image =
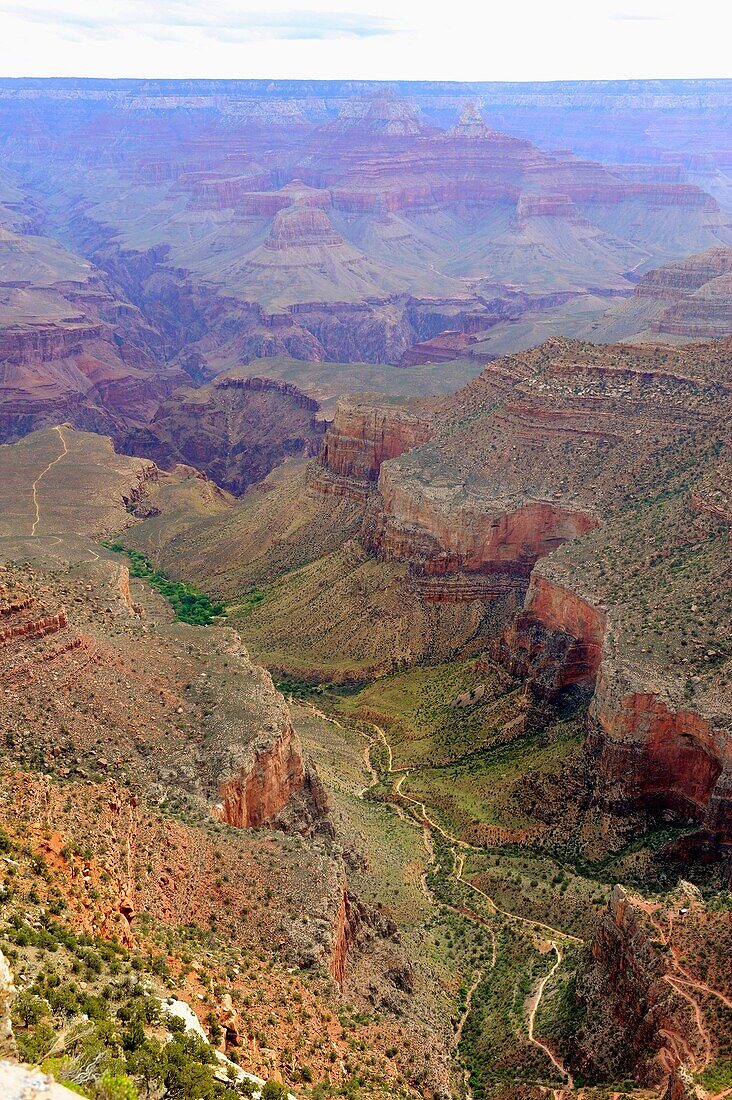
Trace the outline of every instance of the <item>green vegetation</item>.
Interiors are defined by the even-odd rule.
[[[468,851],[465,855],[464,876],[488,894],[504,909],[561,929],[569,934],[583,938],[591,938],[606,904],[612,881],[595,881],[577,873],[572,867],[541,851],[533,851],[528,846],[506,845],[484,852]]]
[[[463,839],[478,841],[491,835],[483,830],[495,827],[519,829],[536,826],[537,821],[530,811],[528,801],[523,794],[527,780],[538,787],[543,784],[550,789],[556,785],[563,769],[573,759],[581,742],[582,732],[578,722],[574,720],[551,723],[544,728],[517,728],[510,739],[479,751],[469,752],[453,762],[434,766],[425,765],[411,769],[402,789],[403,794],[425,803],[432,817],[444,828]]]
[[[126,547],[118,542],[102,543],[108,549],[116,553],[125,553],[131,561],[130,572],[133,577],[145,580],[161,594],[170,604],[178,620],[195,625],[209,625],[219,616],[224,615],[226,608],[220,601],[213,601],[194,586],[178,581],[171,580],[164,572],[156,568],[147,556],[139,551]]]
[[[359,692],[363,686],[363,682],[347,682],[336,684],[330,684],[314,681],[302,680],[292,676],[284,676],[275,679],[275,685],[280,692],[297,700],[306,700],[320,699],[331,704],[335,704],[339,698],[351,696]]]
[[[480,658],[426,666],[419,666],[394,673],[364,686],[343,705],[343,712],[354,717],[372,718],[388,728],[396,760],[409,766],[423,762],[439,763],[452,760],[500,738],[503,726],[515,715],[515,694],[506,690],[505,679],[497,669]]]
[[[461,1051],[470,1075],[471,1086],[476,1100],[488,1095],[493,1082],[540,1081],[556,1087],[562,1080],[544,1053],[529,1043],[526,1032],[526,1003],[541,976],[551,968],[553,955],[539,955],[527,934],[505,925],[497,934],[498,944],[496,963],[488,979],[477,987],[473,1000],[473,1009],[465,1025]]]
[[[16,961],[20,952],[33,960],[34,978],[15,998],[11,1012],[20,1059],[40,1066],[68,1088],[89,1100],[144,1100],[152,1095],[163,1100],[238,1100],[252,1093],[248,1082],[220,1082],[213,1073],[218,1066],[213,1048],[196,1034],[186,1030],[182,1020],[164,1015],[154,979],[155,961],[132,956],[116,943],[76,934],[44,915],[40,927],[29,926],[22,911],[15,911],[2,929],[9,960]]]
[[[715,1063],[706,1069],[699,1077],[699,1081],[708,1092],[715,1094],[721,1093],[732,1088],[732,1058],[726,1058]]]

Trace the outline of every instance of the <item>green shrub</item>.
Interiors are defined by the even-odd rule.
[[[225,605],[219,601],[214,601],[191,585],[172,580],[162,571],[155,568],[152,562],[142,552],[123,546],[120,542],[101,543],[114,553],[125,553],[130,560],[130,572],[132,576],[146,581],[166,598],[179,620],[194,625],[209,625],[226,611]]]
[[[268,1080],[263,1087],[261,1095],[261,1100],[287,1100],[288,1092],[287,1088],[282,1084],[273,1080]]]
[[[43,1017],[49,1015],[49,1008],[45,1001],[30,992],[21,992],[15,998],[12,1008],[12,1019],[16,1028],[20,1025],[27,1028],[38,1024]]]
[[[108,1070],[101,1075],[94,1087],[93,1096],[95,1100],[139,1100],[139,1094],[132,1079],[126,1073],[114,1073]]]

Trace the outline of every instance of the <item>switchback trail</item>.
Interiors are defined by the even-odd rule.
[[[36,529],[40,522],[41,516],[37,492],[38,486],[43,477],[59,462],[69,453],[61,426],[56,426],[53,430],[58,433],[62,448],[61,452],[56,458],[51,461],[32,483],[32,496],[35,512],[35,516],[30,533],[32,537],[36,534]]]
[[[540,981],[535,992],[529,1002],[528,1031],[529,1041],[543,1051],[550,1059],[555,1067],[567,1079],[567,1088],[574,1089],[574,1082],[571,1074],[553,1052],[550,1047],[534,1036],[534,1024],[536,1015],[546,984],[554,975],[561,964],[563,957],[561,952],[556,943],[552,941],[551,948],[556,953],[556,960],[551,969]]]
[[[89,546],[86,548],[91,556],[89,559],[82,559],[82,562],[87,564],[99,561],[101,560],[99,553],[98,553]],[[61,537],[54,535],[42,535],[34,537],[46,539],[58,545],[64,545],[64,541]]]
[[[537,928],[555,937],[579,944],[584,943],[581,939],[537,920],[520,916],[500,907],[491,896],[463,876],[465,857],[453,850],[453,857],[455,861],[455,878],[484,898],[489,904],[494,912],[514,921]],[[407,777],[406,773],[400,776],[393,790],[403,800],[412,804],[419,809],[422,819],[430,829],[436,832],[455,848],[460,848],[464,850],[481,851],[478,847],[449,834],[437,823],[427,815],[424,803],[405,794],[400,788]]]
[[[694,1067],[697,1071],[706,1069],[714,1059],[714,1045],[706,1023],[704,1010],[692,990],[698,990],[721,1001],[726,1007],[732,1009],[732,1000],[722,992],[695,978],[681,963],[678,949],[670,941],[673,928],[673,917],[669,918],[668,931],[656,917],[653,907],[646,902],[640,905],[648,915],[652,924],[659,934],[659,938],[666,948],[674,973],[665,973],[664,979],[678,995],[688,1002],[693,1012],[698,1033],[704,1048],[704,1059]]]
[[[547,1045],[534,1036],[534,1022],[545,988],[563,961],[563,956],[556,940],[562,940],[582,944],[582,939],[536,920],[523,917],[502,908],[489,895],[463,876],[466,851],[483,851],[478,847],[450,834],[428,815],[424,803],[404,793],[401,788],[408,774],[408,769],[394,769],[392,748],[382,727],[370,721],[375,734],[370,746],[380,742],[385,751],[387,763],[386,774],[391,776],[400,773],[392,791],[398,799],[419,809],[419,819],[403,814],[397,803],[392,804],[399,816],[411,820],[422,828],[426,851],[432,865],[436,858],[431,833],[438,833],[450,846],[453,859],[453,878],[483,898],[496,916],[528,926],[551,936],[550,944],[557,957],[551,969],[540,981],[529,1003],[528,1028],[528,1041],[542,1050],[565,1080],[567,1089],[575,1089],[572,1075]],[[470,986],[465,1010],[458,1026],[455,1045],[459,1044],[471,1005],[473,995],[483,976],[481,971]],[[440,903],[484,926],[489,922],[466,907],[457,908],[447,903]],[[381,776],[372,763],[367,749],[366,762],[372,777],[372,783],[362,791],[361,797],[380,782]],[[321,718],[345,729],[344,724],[320,710],[309,702],[310,709]],[[425,873],[422,877],[422,887],[426,897],[434,905],[437,901],[427,883]],[[497,954],[495,933],[491,928],[492,942],[491,970],[495,967]],[[469,1083],[466,1078],[467,1093],[470,1097]]]

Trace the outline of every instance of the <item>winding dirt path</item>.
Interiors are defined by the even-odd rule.
[[[453,860],[453,875],[455,879],[483,898],[489,905],[495,914],[505,918],[551,934],[559,939],[583,944],[581,939],[541,922],[520,916],[500,907],[491,896],[464,877],[465,850],[481,851],[477,847],[450,834],[428,815],[424,803],[404,793],[401,787],[409,774],[405,771],[398,779],[394,787],[394,794],[418,808],[425,837],[432,831],[436,832],[451,845]],[[535,992],[529,1002],[529,1008],[527,1033],[528,1041],[546,1054],[554,1066],[565,1079],[567,1089],[574,1090],[574,1081],[570,1072],[547,1044],[534,1036],[534,1021],[546,986],[563,962],[563,955],[556,941],[552,938],[551,947],[556,955],[556,961],[550,970],[540,981]],[[383,730],[374,724],[375,730],[388,749],[389,773],[393,773],[393,756]],[[493,967],[496,961],[496,941],[493,933]],[[429,849],[434,863],[434,852],[430,843]],[[466,1088],[470,1096],[469,1084],[466,1078]],[[477,981],[471,991],[470,997],[477,986]],[[464,1020],[460,1029],[461,1037]]]
[[[90,547],[86,547],[91,557],[87,559],[81,559],[81,563],[90,563],[102,560],[101,559],[99,553],[98,553]],[[64,541],[61,537],[53,535],[37,535],[36,538],[49,540],[58,545],[64,545]]]
[[[689,1003],[694,1014],[696,1026],[704,1047],[704,1059],[700,1062],[689,1046],[688,1051],[693,1069],[698,1072],[706,1068],[711,1062],[713,1058],[713,1044],[705,1023],[703,1011],[697,999],[690,993],[679,986],[678,981],[669,975],[665,975],[664,979],[679,995]]]
[[[393,794],[403,803],[410,804],[418,813],[418,818],[403,812],[397,802],[391,805],[403,820],[411,820],[421,827],[430,865],[435,866],[436,856],[431,834],[436,833],[450,846],[453,859],[452,877],[485,900],[494,914],[548,934],[550,938],[550,948],[557,956],[550,970],[542,977],[528,1002],[527,1033],[528,1041],[542,1051],[565,1080],[564,1088],[551,1090],[556,1100],[575,1087],[572,1075],[552,1049],[534,1034],[535,1020],[546,988],[563,962],[560,941],[582,944],[584,940],[539,921],[524,917],[500,907],[493,898],[464,876],[465,852],[484,850],[449,833],[429,815],[424,802],[405,793],[402,788],[410,769],[394,769],[392,748],[383,728],[375,723],[370,723],[375,734],[363,757],[372,781],[363,791],[362,797],[383,778],[371,761],[370,747],[379,742],[385,750],[387,763],[386,774],[399,776],[393,786]],[[694,1013],[696,1024],[704,1049],[704,1060],[695,1059],[690,1048],[684,1053],[697,1072],[710,1064],[714,1055],[714,1048],[700,1003],[690,990],[696,989],[716,998],[732,1010],[732,1000],[722,992],[698,980],[684,968],[678,957],[678,951],[669,942],[669,933],[655,919],[652,911],[647,910],[653,923],[670,952],[674,973],[665,975],[665,981],[688,1002]],[[456,1033],[455,1047],[459,1045],[472,1004],[472,999],[483,975],[480,971],[471,985]],[[461,907],[456,911],[484,926],[490,927],[485,919],[466,907]],[[422,889],[431,904],[439,903],[428,886],[426,871],[422,876]],[[491,927],[493,952],[491,970],[496,964],[496,936]],[[464,1069],[467,1100],[472,1098],[467,1071]],[[344,728],[340,722],[318,711],[321,717]],[[732,1090],[726,1090],[711,1100],[719,1100],[732,1094]],[[446,907],[455,910],[451,904]]]
[[[392,803],[394,811],[404,820],[410,820],[421,828],[425,847],[431,867],[436,864],[436,855],[431,835],[436,832],[449,844],[453,860],[452,876],[459,882],[480,896],[488,903],[494,914],[551,935],[551,949],[556,953],[556,961],[550,970],[540,981],[529,1002],[528,1025],[528,1041],[543,1052],[566,1081],[565,1089],[574,1090],[574,1082],[571,1074],[550,1048],[534,1035],[534,1022],[545,988],[563,962],[563,955],[557,941],[561,940],[582,944],[581,939],[539,921],[523,917],[500,907],[491,896],[464,877],[465,851],[480,851],[484,850],[449,833],[428,815],[425,803],[403,792],[402,787],[409,774],[407,769],[394,769],[392,748],[382,727],[375,723],[369,723],[376,734],[367,747],[364,759],[372,778],[371,783],[361,793],[362,799],[369,790],[380,782],[382,777],[371,761],[370,750],[376,742],[383,746],[387,761],[386,774],[392,776],[399,773],[392,792],[402,801],[412,805],[419,811],[419,818],[404,813],[398,803]],[[426,898],[432,905],[441,904],[489,929],[492,939],[492,957],[490,969],[495,967],[497,959],[497,945],[495,932],[486,919],[466,907],[458,907],[439,901],[429,888],[426,870],[421,877],[421,886]],[[468,993],[466,1005],[455,1034],[455,1049],[459,1044],[472,1003],[472,998],[483,976],[482,970],[475,976]],[[309,703],[310,709],[321,718],[346,730],[341,722]],[[468,1100],[472,1097],[466,1069],[464,1071]],[[560,1090],[554,1090],[555,1095],[560,1095]]]
[[[675,977],[671,979],[679,984],[691,986],[719,999],[726,1007],[732,1009],[732,1000],[720,991],[706,984],[688,976],[688,972],[682,968],[675,958],[676,967],[681,974],[687,975],[686,977]],[[675,949],[671,948],[672,952]]]
[[[400,776],[393,790],[403,800],[412,804],[419,809],[423,822],[431,829],[443,837],[453,848],[453,855],[455,862],[455,878],[487,901],[494,912],[501,915],[507,919],[540,929],[554,937],[579,944],[584,943],[582,939],[534,919],[522,917],[499,906],[491,896],[463,876],[465,857],[457,852],[457,848],[474,851],[484,850],[448,833],[427,814],[424,803],[404,793],[401,788],[404,781],[407,777],[406,773]]]
[[[541,979],[534,993],[529,1001],[528,1028],[528,1035],[529,1041],[543,1051],[549,1058],[555,1067],[566,1079],[568,1089],[574,1089],[574,1082],[571,1074],[556,1056],[549,1046],[535,1037],[534,1032],[535,1019],[545,987],[561,965],[563,957],[561,951],[556,942],[552,941],[551,948],[556,953],[556,960],[549,972]]]
[[[669,941],[673,928],[673,918],[670,916],[668,930],[655,916],[653,908],[648,903],[640,905],[648,915],[653,926],[658,933],[661,941],[668,950],[674,973],[664,975],[664,981],[689,1004],[693,1012],[697,1029],[704,1048],[704,1057],[703,1062],[693,1056],[693,1052],[689,1051],[694,1070],[698,1072],[708,1067],[714,1059],[714,1045],[706,1023],[704,1011],[699,1001],[690,990],[697,989],[720,1000],[727,1007],[732,1009],[732,1000],[720,991],[695,978],[680,962],[678,949]]]
[[[422,819],[430,829],[443,837],[446,841],[454,846],[475,851],[483,850],[448,833],[427,814],[425,804],[402,791],[402,785],[409,775],[406,770],[399,778],[394,787],[394,792],[401,799],[412,804],[419,809]]]
[[[61,426],[56,426],[53,430],[58,433],[62,448],[61,452],[56,458],[51,461],[32,483],[32,496],[35,513],[35,517],[30,532],[31,536],[35,536],[37,527],[41,519],[40,506],[37,492],[39,483],[46,474],[69,453]]]
[[[463,876],[464,862],[464,856],[456,856],[459,861],[459,869],[456,875],[457,879],[488,902],[494,911],[509,920],[540,929],[559,939],[576,943],[580,945],[584,943],[582,939],[534,919],[522,917],[497,905],[494,899],[484,891]]]
[[[356,729],[356,732],[365,738],[367,742],[363,754],[364,765],[370,776],[370,782],[360,792],[361,799],[365,798],[366,793],[379,782],[379,775],[371,760],[371,749],[373,745],[373,739],[366,734]],[[342,729],[346,729],[341,722],[324,712],[309,700],[305,704],[310,711],[320,719],[335,725]],[[288,700],[293,703],[293,698],[291,695]]]

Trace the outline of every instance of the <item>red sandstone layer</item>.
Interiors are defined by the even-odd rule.
[[[614,669],[602,667],[589,714],[588,748],[595,758],[598,777],[597,795],[602,805],[613,810],[667,809],[700,826],[721,845],[732,845],[732,730],[648,687],[632,687],[627,678]]]
[[[328,472],[339,477],[373,481],[377,479],[383,462],[398,457],[406,451],[427,441],[432,433],[430,418],[410,412],[404,405],[382,404],[356,400],[352,402],[341,401],[320,449],[319,462]]]
[[[504,633],[499,649],[502,661],[511,673],[525,679],[538,694],[554,697],[571,685],[594,686],[601,660],[606,626],[606,613],[561,584],[533,572],[523,610]]]
[[[342,885],[341,899],[337,913],[333,923],[333,949],[330,956],[329,969],[332,977],[341,990],[343,989],[348,953],[352,940],[351,909],[345,876]]]
[[[371,547],[382,560],[405,560],[417,565],[422,573],[440,575],[460,570],[490,573],[503,571],[527,579],[535,562],[568,540],[588,532],[598,525],[597,520],[587,514],[554,504],[538,501],[511,508],[486,499],[485,494],[472,495],[458,487],[430,486],[400,480],[398,467],[387,465],[382,467],[378,485],[382,503],[381,525],[372,524],[366,535]]]
[[[305,776],[301,745],[289,721],[270,746],[256,747],[250,759],[243,763],[238,773],[219,784],[219,791],[222,801],[220,816],[226,823],[239,828],[258,827],[274,819],[286,805],[292,795],[303,787]]]
[[[5,584],[0,584],[0,632],[0,649],[6,648],[15,642],[26,639],[39,639],[66,629],[68,625],[67,613],[64,607],[49,608],[45,601],[26,591],[11,593]]]

